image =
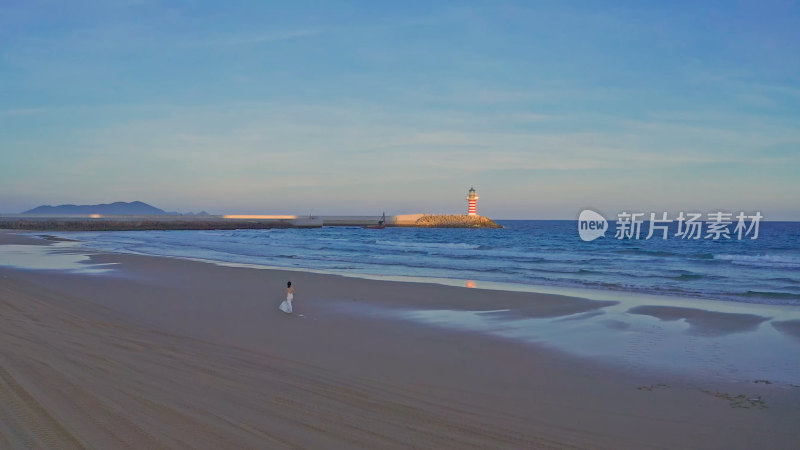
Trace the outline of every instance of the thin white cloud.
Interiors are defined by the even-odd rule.
[[[248,45],[277,42],[301,38],[321,35],[331,31],[330,29],[309,29],[305,30],[283,31],[270,32],[262,34],[242,35],[231,35],[193,40],[185,42],[181,45],[189,47],[210,46],[229,46]]]
[[[60,109],[61,108],[44,106],[42,107],[16,108],[6,109],[0,109],[0,115],[17,116],[26,116],[42,114],[49,113]]]

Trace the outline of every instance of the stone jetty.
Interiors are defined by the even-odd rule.
[[[447,228],[501,228],[503,227],[487,217],[475,215],[423,215],[411,226],[420,227]]]

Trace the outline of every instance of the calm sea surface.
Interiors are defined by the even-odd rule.
[[[505,229],[439,229],[391,228],[376,230],[348,227],[329,227],[318,229],[288,229],[220,231],[155,231],[84,233],[60,233],[86,242],[89,247],[108,251],[195,258],[219,261],[296,268],[307,268],[356,274],[449,278],[467,280],[631,291],[756,303],[800,305],[800,222],[762,222],[757,240],[683,240],[673,236],[676,230],[672,229],[668,240],[618,240],[614,238],[614,223],[606,236],[589,243],[579,239],[576,221],[499,221]]]

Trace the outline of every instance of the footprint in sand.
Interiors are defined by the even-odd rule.
[[[656,389],[667,388],[669,387],[669,385],[661,383],[660,383],[648,386],[642,385],[644,386],[639,386],[638,385],[637,390],[644,391],[652,391]]]

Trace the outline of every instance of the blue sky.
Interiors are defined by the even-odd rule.
[[[800,6],[795,2],[370,2],[208,2],[92,1],[50,2],[5,0],[0,7],[0,212],[18,212],[38,205],[142,200],[167,210],[231,213],[363,213],[464,212],[466,190],[473,184],[480,194],[479,212],[497,218],[574,218],[584,206],[613,214],[621,210],[660,211],[697,210],[762,211],[766,219],[800,219]]]

